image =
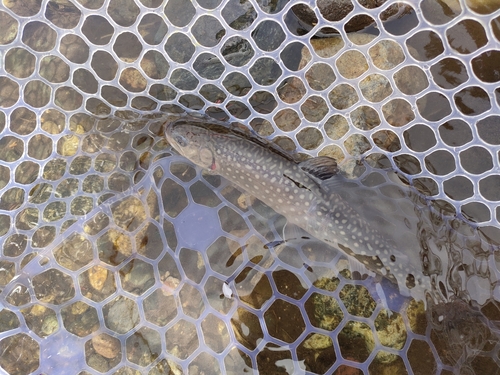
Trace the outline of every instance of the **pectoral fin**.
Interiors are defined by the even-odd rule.
[[[323,181],[329,179],[334,176],[339,172],[336,161],[330,157],[324,156],[313,158],[305,161],[299,164],[300,168],[309,175],[314,178]]]
[[[342,186],[345,182],[344,177],[339,173],[339,169],[335,160],[326,156],[321,156],[307,160],[299,164],[299,166],[310,179],[317,185],[319,189],[328,192],[337,190],[336,187]]]

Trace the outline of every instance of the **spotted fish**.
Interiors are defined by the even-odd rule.
[[[422,271],[418,241],[407,228],[415,226],[389,204],[378,202],[376,198],[368,193],[371,189],[361,189],[341,175],[334,160],[328,157],[317,157],[298,164],[284,154],[260,141],[237,134],[220,125],[193,120],[179,120],[166,126],[165,132],[167,140],[179,153],[197,165],[225,178],[243,190],[259,199],[296,225],[327,244],[342,250],[362,263],[370,270],[383,275],[398,284],[401,293],[412,296],[417,299],[423,299],[423,292],[429,288],[429,279]],[[389,202],[402,197],[391,197],[389,193],[382,202]],[[387,220],[384,216],[395,216],[397,220]],[[413,209],[410,203],[408,210]]]

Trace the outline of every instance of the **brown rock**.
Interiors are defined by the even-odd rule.
[[[110,359],[114,358],[119,355],[120,351],[120,342],[116,339],[106,334],[102,334],[92,338],[92,344],[95,351],[102,356],[106,358]]]

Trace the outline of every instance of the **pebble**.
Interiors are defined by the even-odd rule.
[[[102,356],[109,359],[115,358],[120,352],[120,342],[110,336],[105,334],[101,334],[92,338],[92,344],[95,351]]]
[[[91,268],[88,271],[89,282],[93,288],[97,291],[101,291],[104,286],[106,280],[108,275],[108,270],[99,266],[95,266]]]

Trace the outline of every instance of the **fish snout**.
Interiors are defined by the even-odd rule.
[[[181,154],[184,154],[183,150],[189,146],[189,140],[186,134],[184,134],[183,129],[177,122],[166,123],[164,133],[166,138],[169,144],[177,151]]]

